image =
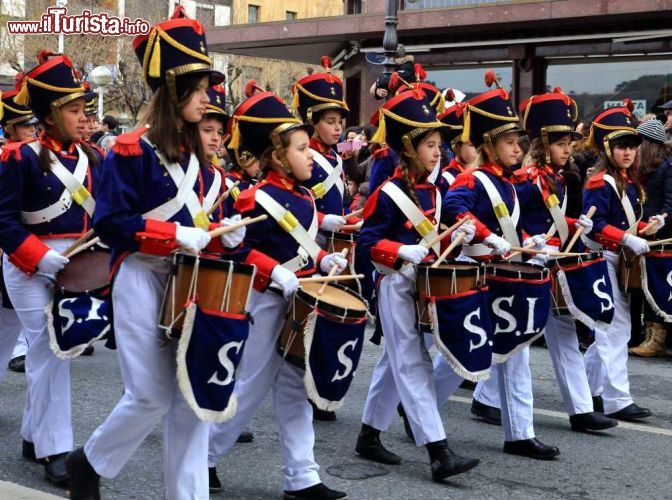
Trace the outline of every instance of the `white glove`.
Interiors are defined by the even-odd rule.
[[[646,233],[648,235],[654,234],[664,227],[665,223],[665,217],[662,215],[654,215],[649,218],[649,222],[656,222]]]
[[[541,266],[545,265],[549,257],[549,253],[536,253],[533,258],[529,260],[530,263],[535,264]],[[540,249],[547,252],[558,250],[557,248],[546,245]]]
[[[337,273],[335,274],[339,274],[347,267],[348,263],[347,259],[343,257],[341,253],[338,252],[329,254],[322,258],[320,265],[320,269],[325,273],[329,273],[334,265],[338,265]]]
[[[234,248],[238,246],[244,239],[246,234],[246,226],[243,226],[230,232],[221,235],[221,240],[223,245],[228,248]],[[221,222],[221,226],[226,227],[241,221],[241,216],[237,214],[230,218],[223,218]]]
[[[398,254],[401,259],[405,260],[414,264],[418,264],[428,255],[429,249],[421,245],[404,245],[399,247]]]
[[[637,255],[641,255],[646,253],[650,251],[648,244],[646,240],[629,233],[626,233],[622,238],[621,243],[627,247],[631,250]]]
[[[176,239],[179,246],[188,251],[195,253],[197,253],[208,245],[211,239],[208,233],[199,228],[191,227],[178,226],[176,232]]]
[[[503,238],[493,233],[491,235],[484,239],[484,243],[492,248],[495,255],[504,255],[510,251],[511,245]]]
[[[271,275],[271,279],[282,288],[284,297],[288,300],[295,294],[298,289],[299,285],[298,279],[294,273],[281,265],[276,265],[273,269]]]
[[[50,249],[40,260],[37,265],[37,269],[41,272],[45,274],[54,275],[64,268],[66,264],[69,264],[69,259],[61,255],[57,252]]]
[[[346,219],[340,216],[332,214],[328,214],[324,216],[324,217],[320,226],[321,230],[329,232],[338,232],[346,223]]]
[[[464,223],[455,230],[451,235],[451,242],[455,240],[461,233],[466,235],[462,241],[463,244],[466,244],[472,241],[474,237],[476,229],[476,225],[468,223]]]
[[[536,250],[542,250],[546,245],[546,236],[542,234],[538,234],[527,238],[524,240],[523,245],[525,247],[532,244],[533,246],[532,248]]]
[[[584,229],[584,233],[588,233],[592,231],[594,223],[593,223],[592,219],[588,217],[584,214],[581,214],[575,225],[576,228],[583,227]]]

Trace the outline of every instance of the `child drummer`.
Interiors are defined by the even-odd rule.
[[[322,214],[318,213],[310,191],[298,184],[311,178],[313,166],[313,155],[309,143],[312,127],[304,124],[289,111],[283,101],[275,93],[263,92],[254,95],[242,103],[233,115],[231,149],[248,151],[260,160],[263,176],[259,183],[239,195],[234,208],[243,216],[269,215],[268,220],[249,226],[245,242],[252,249],[246,261],[257,266],[256,284],[250,300],[250,315],[254,317],[242,362],[243,368],[235,390],[238,406],[236,415],[226,423],[213,425],[210,440],[209,462],[211,487],[216,488],[219,484],[215,469],[218,459],[229,451],[245,425],[272,388],[274,410],[282,444],[285,498],[335,499],[346,498],[346,494],[329,488],[320,481],[317,465],[313,456],[314,434],[311,411],[303,381],[303,371],[283,359],[276,349],[276,343],[289,303],[299,286],[298,277],[310,275],[319,270],[328,274],[334,266],[340,273],[348,263],[340,254],[326,254],[314,241]]]

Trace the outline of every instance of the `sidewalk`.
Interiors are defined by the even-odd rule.
[[[12,483],[4,481],[0,481],[0,500],[51,500],[66,497],[58,497],[53,495]]]

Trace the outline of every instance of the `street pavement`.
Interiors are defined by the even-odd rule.
[[[450,444],[457,453],[482,459],[480,466],[443,484],[431,482],[427,453],[407,440],[400,420],[382,437],[384,444],[404,458],[400,466],[383,466],[357,458],[354,448],[371,373],[381,348],[367,342],[355,381],[335,422],[316,422],[315,453],[322,480],[331,487],[347,491],[351,499],[519,499],[523,498],[566,499],[655,499],[672,498],[672,359],[630,360],[631,388],[637,404],[651,408],[655,416],[645,424],[622,424],[616,429],[595,436],[572,432],[563,408],[549,356],[544,348],[532,348],[531,360],[534,383],[536,434],[543,442],[559,446],[562,454],[557,461],[545,462],[507,455],[501,451],[503,439],[501,429],[473,419],[469,412],[471,393],[461,388],[441,412]],[[268,397],[249,424],[256,437],[252,444],[237,444],[229,455],[221,460],[217,470],[225,488],[212,499],[278,499],[282,497],[282,475],[279,441]],[[65,498],[67,492],[47,484],[42,468],[21,458],[20,420],[26,386],[24,375],[10,372],[0,387],[0,500],[49,498],[40,491]],[[121,395],[122,386],[115,353],[98,344],[95,355],[72,361],[73,418],[76,446],[81,445],[109,413]],[[157,425],[116,479],[102,479],[102,498],[107,499],[162,499],[161,426]]]

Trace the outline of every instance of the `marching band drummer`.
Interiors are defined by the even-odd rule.
[[[322,500],[348,498],[345,493],[330,489],[320,481],[317,464],[313,456],[314,434],[311,409],[303,381],[303,371],[283,359],[276,349],[276,343],[290,302],[299,285],[298,276],[311,275],[319,269],[327,274],[335,264],[340,273],[348,263],[339,253],[327,254],[315,242],[319,221],[324,216],[317,211],[309,190],[298,184],[311,178],[313,155],[309,142],[313,126],[305,125],[290,112],[282,100],[273,92],[261,92],[250,97],[238,107],[232,118],[230,149],[248,151],[259,159],[264,178],[253,187],[240,193],[234,208],[243,216],[269,215],[267,220],[249,226],[244,244],[252,249],[245,262],[258,266],[254,287],[250,300],[250,315],[254,318],[241,362],[242,368],[236,383],[237,412],[233,418],[222,424],[213,424],[211,428],[209,459],[210,486],[213,490],[221,486],[215,468],[219,458],[230,450],[245,425],[272,388],[273,392],[273,407],[282,445],[285,498]]]
[[[22,351],[19,347],[25,346],[25,336],[21,334],[21,340],[17,343],[22,329],[20,321],[6,291],[2,274],[2,260],[0,257],[0,289],[2,290],[0,300],[0,383],[4,377],[8,363],[13,361],[18,356],[25,356],[25,347]],[[35,138],[35,125],[38,121],[31,110],[26,106],[20,105],[14,102],[14,98],[19,88],[4,92],[0,95],[0,121],[7,144],[31,140]],[[24,73],[18,73],[17,78],[17,86],[21,81]]]
[[[614,317],[608,332],[598,328],[594,329],[595,339],[585,354],[585,364],[596,411],[603,411],[607,417],[628,421],[637,421],[651,416],[651,411],[635,404],[630,393],[627,365],[628,355],[628,343],[631,333],[630,298],[626,292],[620,290],[617,273],[619,252],[624,246],[638,256],[650,251],[647,242],[636,234],[648,223],[638,222],[641,215],[641,206],[646,194],[631,171],[637,148],[641,143],[641,138],[637,133],[635,127],[636,118],[632,115],[632,104],[626,99],[626,106],[612,108],[597,115],[591,124],[590,141],[601,153],[598,163],[598,172],[588,179],[583,196],[583,206],[595,206],[594,227],[587,237],[581,237],[588,248],[598,251],[603,249],[607,261],[614,301]],[[645,234],[653,234],[665,225],[665,219],[660,215],[653,215],[649,222],[656,222]]]
[[[49,287],[55,276],[69,261],[61,253],[90,227],[95,204],[92,194],[96,192],[99,178],[98,165],[102,159],[82,142],[86,121],[84,113],[85,99],[90,96],[76,77],[69,57],[42,50],[38,56],[39,64],[24,76],[19,91],[13,98],[16,104],[29,106],[46,129],[37,141],[33,139],[7,144],[3,149],[0,167],[0,245],[4,251],[3,272],[8,293],[23,327],[29,346],[26,357],[28,393],[22,426],[23,456],[44,463],[47,478],[57,484],[64,484],[68,478],[64,457],[73,447],[69,361],[58,358],[50,348],[45,309],[53,299],[54,289]]]
[[[486,75],[486,84],[496,83],[496,88],[473,98],[466,103],[462,141],[469,141],[477,147],[483,162],[481,166],[472,172],[460,174],[443,199],[442,218],[447,225],[468,215],[475,220],[476,234],[471,245],[462,245],[462,258],[481,260],[494,260],[509,252],[512,243],[519,244],[522,235],[520,223],[513,216],[517,203],[515,191],[511,181],[512,168],[518,164],[520,152],[518,137],[523,133],[508,94],[499,84],[490,70]],[[510,354],[506,361],[492,366],[492,377],[497,377],[502,408],[504,435],[504,452],[544,460],[553,459],[560,453],[557,447],[545,445],[535,437],[533,425],[533,404],[529,358],[529,346]],[[448,390],[441,390],[439,405],[443,404],[460,383],[445,383]],[[441,365],[448,362],[441,355],[435,359],[435,372],[446,371]],[[545,238],[535,246],[542,249],[545,244]],[[527,244],[535,240],[529,239],[522,244]],[[485,385],[480,381],[477,390]]]
[[[468,471],[478,465],[479,460],[460,457],[449,448],[437,404],[431,362],[426,346],[428,342],[418,330],[415,321],[415,269],[408,263],[417,264],[427,259],[430,249],[420,244],[430,242],[436,235],[436,229],[440,216],[440,196],[437,187],[427,181],[427,177],[439,160],[441,137],[439,131],[444,125],[436,119],[436,115],[422,90],[410,90],[395,96],[380,109],[378,136],[399,154],[400,162],[392,178],[384,183],[367,201],[363,215],[365,220],[360,232],[358,247],[360,254],[369,257],[384,276],[378,288],[378,309],[385,340],[384,351],[374,370],[362,419],[362,426],[355,449],[361,456],[381,463],[398,464],[402,459],[382,446],[379,433],[388,429],[394,417],[399,397],[405,408],[417,446],[425,445],[429,454],[432,478],[436,481]],[[453,236],[463,232],[473,238],[473,226],[464,224]],[[437,243],[431,249],[437,256],[441,253]]]
[[[579,140],[582,136],[573,129],[578,113],[575,101],[557,88],[551,93],[531,97],[520,106],[524,117],[524,126],[532,142],[528,159],[532,162],[514,173],[514,184],[521,208],[521,224],[524,231],[531,235],[547,234],[552,224],[556,229],[555,235],[546,242],[545,250],[557,251],[581,225],[587,233],[593,229],[593,221],[582,214],[578,220],[565,216],[567,193],[563,177],[563,170],[570,158],[572,141]],[[579,348],[574,321],[570,315],[557,316],[550,312],[545,329],[545,336],[566,410],[569,415],[571,428],[575,431],[598,431],[617,426],[616,421],[593,411],[593,404],[582,355]],[[542,263],[538,256],[532,261]]]
[[[169,269],[167,255],[177,248],[196,253],[208,246],[209,251],[221,252],[221,246],[236,247],[244,238],[244,231],[234,231],[213,242],[206,231],[211,225],[206,213],[222,189],[221,175],[204,156],[198,135],[198,127],[209,101],[207,90],[210,85],[221,82],[225,76],[212,70],[203,28],[199,22],[186,17],[183,7],[179,5],[171,19],[153,26],[149,33],[136,38],[132,45],[142,65],[145,80],[153,92],[145,116],[147,125],[120,137],[104,163],[99,200],[94,226],[103,241],[111,247],[115,276],[112,289],[115,334],[124,388],[122,398],[103,424],[90,437],[85,446],[69,454],[66,461],[71,480],[71,499],[99,499],[99,476],[114,478],[161,418],[164,426],[164,471],[165,497],[169,499],[208,499],[207,470],[208,423],[200,420],[184,400],[177,383],[175,345],[164,340],[157,323]]]

